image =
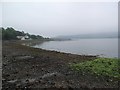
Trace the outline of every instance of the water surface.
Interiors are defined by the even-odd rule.
[[[51,41],[45,42],[41,44],[35,45],[34,47],[40,48],[48,50],[53,50],[63,52],[76,54],[83,55],[100,55],[102,57],[118,57],[118,39],[116,38],[105,38],[103,39],[79,39],[67,41]]]

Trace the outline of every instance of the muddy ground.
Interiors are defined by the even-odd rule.
[[[3,42],[2,53],[2,70],[2,89],[5,90],[21,90],[25,89],[26,90],[28,89],[33,90],[33,88],[36,89],[42,89],[49,88],[47,89],[54,88],[58,88],[61,90],[62,88],[66,88],[69,90],[75,90],[75,88],[79,89],[90,88],[88,89],[103,88],[118,88],[118,81],[110,78],[109,77],[97,76],[89,73],[79,72],[73,70],[69,67],[71,63],[76,63],[91,60],[93,60],[98,57],[94,56],[76,55],[75,54],[63,53],[54,51],[50,51],[34,48],[22,45],[21,45],[16,42],[10,41],[12,42],[6,41]]]

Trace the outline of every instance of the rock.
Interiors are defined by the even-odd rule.
[[[52,73],[48,73],[43,75],[42,78],[42,79],[54,76],[57,76],[58,75],[59,77],[60,73],[54,72]]]
[[[8,65],[4,63],[3,66],[7,66]]]
[[[2,81],[5,81],[7,79],[2,78]]]
[[[29,56],[18,56],[15,58],[19,60],[28,59],[33,59],[35,57]]]
[[[29,83],[32,83],[36,81],[36,79],[28,79]]]
[[[18,81],[16,80],[11,80],[6,82],[10,83],[14,83]]]
[[[51,81],[49,81],[47,82],[51,85],[55,85],[55,82]]]
[[[7,74],[6,73],[5,77],[9,77],[11,75]]]

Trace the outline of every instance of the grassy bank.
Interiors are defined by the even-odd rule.
[[[94,74],[106,76],[115,78],[120,79],[120,74],[118,70],[119,70],[118,67],[118,60],[120,59],[114,58],[98,58],[92,61],[88,61],[76,64],[72,64],[71,67],[73,69],[79,71],[87,72],[94,73]]]

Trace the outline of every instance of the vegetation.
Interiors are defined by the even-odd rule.
[[[1,28],[2,30],[2,39],[5,40],[17,40],[18,39],[17,36],[25,36],[25,35],[29,36],[30,39],[46,39],[42,37],[43,36],[37,35],[30,35],[29,33],[25,33],[22,31],[23,32],[17,31],[13,28],[11,27],[6,28],[8,29]]]
[[[107,77],[112,77],[120,79],[120,74],[118,70],[119,70],[118,65],[118,61],[120,61],[116,58],[98,58],[92,61],[89,61],[76,64],[72,64],[71,67],[74,69],[79,71],[83,71],[93,73],[98,75],[109,76]]]

